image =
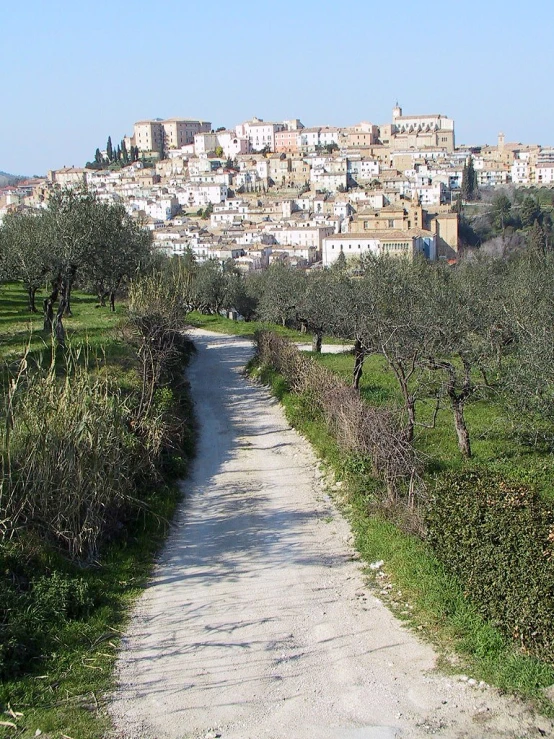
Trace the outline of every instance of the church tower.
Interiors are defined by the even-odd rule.
[[[402,116],[402,109],[399,105],[397,101],[392,113],[393,121],[394,122],[400,117]]]

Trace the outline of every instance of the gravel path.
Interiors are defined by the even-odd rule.
[[[360,568],[349,546],[349,529],[324,492],[316,460],[308,444],[288,427],[278,404],[265,391],[246,380],[240,372],[252,350],[248,341],[196,330],[192,333],[199,352],[188,371],[202,432],[192,478],[185,483],[186,501],[151,581],[135,611],[118,664],[119,688],[110,707],[118,737],[128,739],[178,739],[221,736],[225,739],[388,739],[394,737],[536,737],[554,734],[552,723],[531,714],[515,700],[503,700],[494,691],[434,673],[435,653],[401,625],[364,586]]]

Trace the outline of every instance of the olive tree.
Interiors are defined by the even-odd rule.
[[[299,300],[304,288],[304,274],[298,270],[280,263],[273,263],[264,274],[261,289],[261,294],[257,312],[260,320],[276,323],[284,326],[288,323],[296,324],[297,320]]]
[[[6,215],[0,233],[0,239],[2,247],[2,268],[3,278],[14,280],[20,280],[23,284],[28,296],[28,310],[33,313],[37,312],[36,303],[36,292],[44,285],[46,278],[53,269],[52,255],[49,249],[48,226],[48,220],[44,211],[27,211],[23,212],[15,211]]]

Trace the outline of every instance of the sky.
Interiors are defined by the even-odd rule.
[[[406,115],[440,113],[455,119],[456,144],[494,144],[501,130],[509,141],[554,145],[554,97],[552,93],[554,0],[466,0],[457,3],[446,0],[351,0],[344,2],[325,0],[239,0],[175,0],[123,2],[119,0],[0,0],[0,39],[3,61],[0,70],[0,170],[14,174],[39,175],[64,166],[82,166],[106,145],[109,134],[115,145],[140,119],[177,117],[208,119],[215,127],[231,127],[254,116],[270,121],[298,118],[306,125],[353,125],[363,120],[378,124],[389,123],[397,100]]]

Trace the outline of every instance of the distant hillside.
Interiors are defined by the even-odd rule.
[[[13,175],[2,171],[0,171],[0,187],[4,187],[10,185],[14,185],[28,178],[24,176]]]

